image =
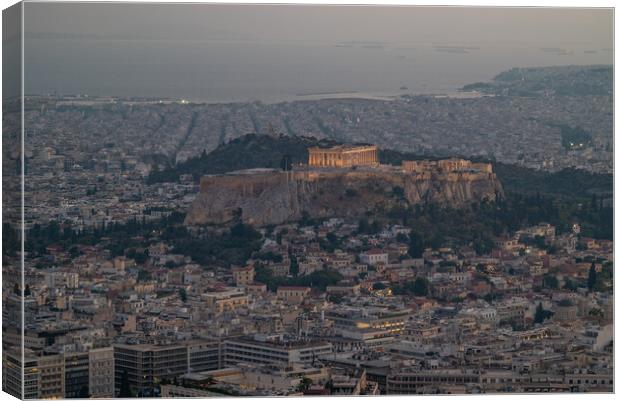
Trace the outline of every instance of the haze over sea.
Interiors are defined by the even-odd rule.
[[[524,45],[453,45],[398,43],[331,43],[317,44],[191,41],[98,40],[85,42],[62,39],[26,38],[26,73],[27,93],[42,93],[161,97],[213,102],[256,101],[271,102],[330,97],[378,97],[411,93],[450,93],[465,84],[492,79],[497,73],[513,67],[546,66],[576,64],[612,64],[613,52],[609,49],[599,49],[583,46],[541,48]],[[73,66],[69,71],[65,67],[67,62]],[[33,56],[29,57],[29,50],[34,50]]]
[[[232,5],[95,3],[71,4],[36,2],[25,6],[25,86],[28,94],[80,94],[131,97],[170,98],[212,102],[223,102],[260,100],[266,102],[336,96],[343,92],[359,97],[393,95],[409,93],[450,93],[465,84],[492,79],[497,73],[510,68],[578,64],[609,64],[613,62],[612,39],[613,14],[609,9],[513,8],[290,6],[236,6]],[[6,48],[15,44],[8,38]],[[322,94],[315,96],[297,96],[301,94]]]

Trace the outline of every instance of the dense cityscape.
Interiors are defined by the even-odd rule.
[[[3,101],[2,390],[20,399],[164,397],[468,394],[590,392],[614,392],[613,67],[608,65],[511,68],[487,82],[474,82],[451,94],[405,93],[388,97],[303,99],[284,102],[211,103],[169,98],[121,97],[83,94],[37,93]],[[463,46],[440,46],[442,52],[464,52]]]
[[[228,226],[194,227],[184,225],[184,216],[199,191],[192,175],[175,182],[148,184],[149,170],[166,166],[164,158],[178,159],[185,149],[199,153],[213,137],[208,130],[197,130],[203,116],[184,104],[123,106],[142,118],[126,118],[97,105],[69,105],[39,101],[37,108],[26,113],[36,152],[26,153],[26,242],[24,306],[26,398],[233,395],[479,393],[489,392],[612,391],[613,241],[582,236],[578,219],[566,231],[539,220],[514,230],[503,230],[481,241],[456,241],[450,236],[427,238],[414,224],[373,215],[356,218],[305,219],[254,228],[241,219]],[[21,295],[19,276],[4,268],[4,391],[19,394]],[[17,247],[5,239],[4,263],[19,267]],[[150,114],[163,116],[161,126],[145,131]],[[115,132],[136,143],[149,143],[154,147],[128,146]],[[13,170],[14,157],[5,152],[5,172]],[[402,101],[380,103],[377,107],[396,107]],[[339,107],[352,107],[359,101],[341,101]],[[594,211],[604,207],[595,201],[586,206]],[[570,149],[559,160],[574,160]],[[240,110],[253,110],[257,105],[241,105]],[[552,152],[541,144],[538,150],[547,155]],[[371,169],[381,168],[373,155]],[[337,169],[350,169],[356,166],[332,165]],[[124,131],[103,128],[121,125]],[[180,127],[173,136],[169,127]],[[152,132],[162,132],[160,141]],[[102,112],[110,117],[99,121]]]

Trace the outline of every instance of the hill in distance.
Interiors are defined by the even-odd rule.
[[[325,147],[340,144],[335,141],[305,136],[301,137],[281,135],[275,136],[248,134],[221,145],[210,153],[203,152],[201,156],[189,159],[176,165],[160,171],[155,169],[148,178],[150,184],[165,182],[178,182],[181,175],[190,174],[197,181],[204,175],[222,174],[239,170],[255,168],[282,168],[284,162],[293,164],[308,163],[308,148],[316,146]],[[567,169],[555,173],[551,173],[492,161],[494,171],[507,193],[513,192],[528,194],[540,193],[559,196],[588,198],[594,193],[601,195],[611,194],[613,190],[613,177],[609,174],[592,174],[581,170]],[[441,157],[401,152],[382,148],[379,153],[380,162],[384,164],[400,165],[403,160],[438,159]],[[473,161],[488,162],[488,160],[469,158]],[[467,158],[458,154],[453,157]]]
[[[461,90],[466,91],[478,91],[483,93],[504,96],[526,96],[531,97],[552,95],[559,96],[611,96],[613,92],[613,67],[608,65],[572,66],[533,67],[529,68],[515,68],[502,72],[493,78],[492,82],[481,82],[465,85]]]

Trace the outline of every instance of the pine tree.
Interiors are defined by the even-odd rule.
[[[414,258],[421,258],[423,254],[424,250],[424,245],[423,238],[418,234],[413,231],[410,235],[409,251],[410,256]]]
[[[539,303],[539,304],[536,309],[534,318],[534,322],[537,323],[541,323],[544,321],[545,317],[545,315],[542,303]]]
[[[594,261],[592,263],[589,271],[588,278],[588,283],[587,281],[588,290],[591,291],[594,289],[597,279],[597,274]]]
[[[291,158],[288,154],[284,154],[280,162],[280,168],[284,171],[291,171],[292,169],[292,163]]]

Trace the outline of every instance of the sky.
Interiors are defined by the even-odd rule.
[[[184,97],[217,101],[264,99],[327,91],[391,92],[405,86],[422,91],[447,89],[476,80],[489,80],[503,69],[518,66],[577,64],[611,64],[613,57],[613,11],[609,9],[414,7],[410,6],[357,6],[170,4],[94,4],[26,3],[24,15],[25,35],[25,84],[27,93],[83,93],[106,95],[162,97]]]

